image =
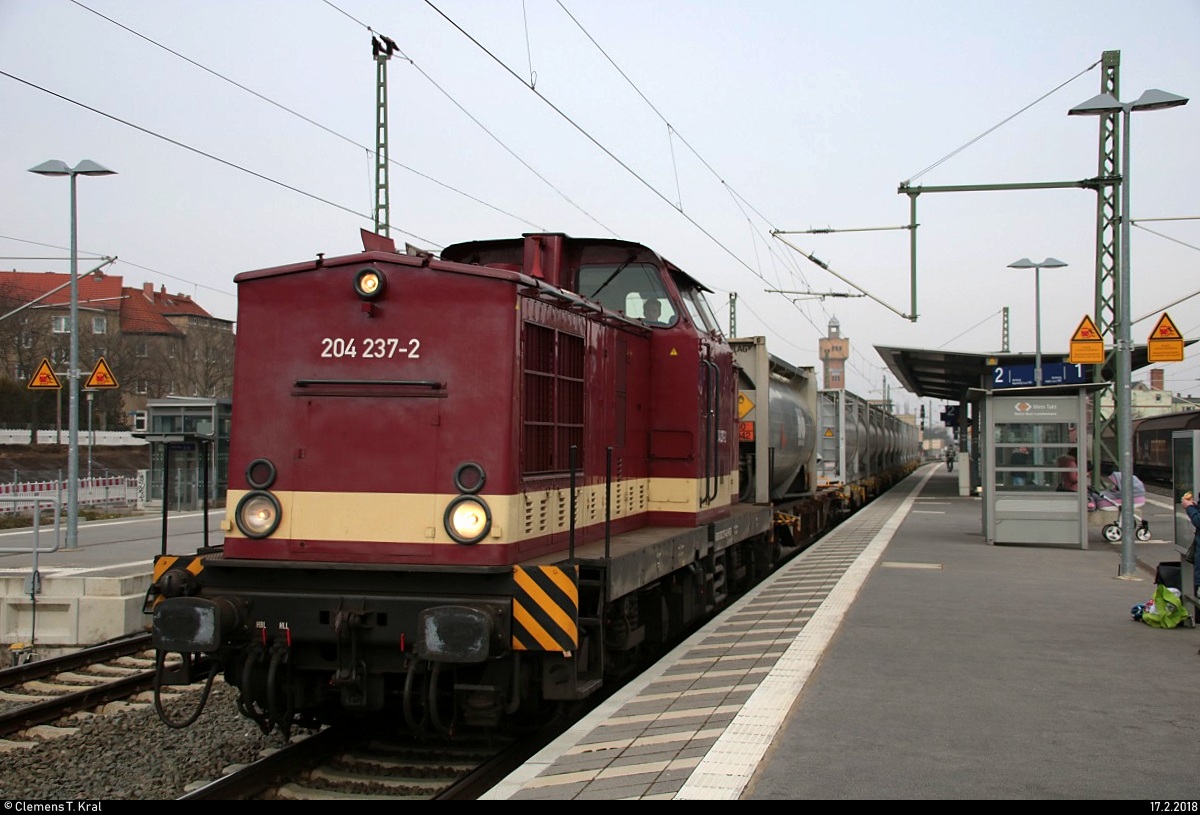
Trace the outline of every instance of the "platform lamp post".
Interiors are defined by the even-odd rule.
[[[73,169],[60,160],[49,160],[29,170],[33,173],[48,176],[68,176],[70,181],[70,332],[68,382],[69,393],[68,494],[66,549],[78,548],[79,438],[79,386],[78,293],[77,207],[76,176],[104,176],[116,173],[90,160],[83,160]]]
[[[1114,338],[1116,353],[1116,405],[1119,467],[1121,474],[1121,532],[1122,548],[1120,577],[1134,577],[1137,569],[1134,551],[1134,496],[1133,483],[1131,379],[1132,353],[1131,325],[1130,210],[1130,157],[1131,151],[1130,120],[1132,111],[1155,110],[1185,105],[1189,98],[1150,88],[1132,103],[1121,103],[1111,93],[1102,93],[1070,109],[1067,115],[1105,115],[1122,112],[1123,142],[1121,156],[1120,225],[1119,278]]]
[[[1041,344],[1040,291],[1040,269],[1045,268],[1060,268],[1068,266],[1065,262],[1050,257],[1039,263],[1034,263],[1026,257],[1009,264],[1009,268],[1024,269],[1033,268],[1035,272],[1035,384],[1040,387],[1043,383]]]

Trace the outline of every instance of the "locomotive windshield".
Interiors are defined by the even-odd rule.
[[[695,325],[720,336],[721,332],[718,322],[704,295],[704,289],[689,277],[681,274],[674,274],[673,278],[691,317]]]
[[[638,318],[643,316],[642,305],[645,301],[655,299],[665,302],[667,295],[661,280],[658,267],[650,263],[625,262],[621,263],[589,264],[581,265],[579,271],[579,294],[600,303],[610,309]]]

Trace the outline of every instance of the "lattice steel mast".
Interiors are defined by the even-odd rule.
[[[389,166],[387,129],[387,63],[397,47],[394,41],[383,35],[372,35],[372,48],[376,66],[377,85],[376,90],[376,124],[375,221],[375,233],[388,238],[390,230],[390,215],[388,177]]]
[[[1104,382],[1112,377],[1105,377],[1105,371],[1112,371],[1115,365],[1116,341],[1115,327],[1116,315],[1116,267],[1120,251],[1120,200],[1122,184],[1097,185],[1095,308],[1095,321],[1100,334],[1111,338],[1111,346],[1106,356],[1105,365],[1094,367],[1094,382]],[[1117,455],[1104,445],[1104,432],[1113,427],[1115,436],[1115,399],[1111,387],[1093,394],[1092,431],[1089,460],[1096,463],[1103,460],[1118,461]],[[1118,116],[1115,112],[1099,116],[1099,155],[1098,178],[1114,178],[1120,175],[1120,136]],[[1108,93],[1119,100],[1120,51],[1104,51],[1102,57],[1102,64],[1100,93]],[[1093,487],[1100,488],[1100,468],[1097,464],[1093,469]],[[1104,394],[1110,395],[1107,410],[1104,402]]]

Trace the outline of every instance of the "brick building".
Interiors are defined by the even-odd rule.
[[[120,387],[94,393],[96,429],[126,429],[133,413],[145,408],[147,400],[173,396],[228,398],[232,392],[234,322],[213,317],[187,294],[171,294],[148,283],[139,288],[125,286],[121,275],[80,274],[78,284],[79,365],[81,391],[90,372],[102,356]],[[70,336],[70,275],[61,273],[0,271],[0,384],[6,389],[0,403],[0,422],[44,425],[59,421],[64,409],[53,402],[56,395],[65,405]],[[17,404],[28,381],[43,360],[48,360],[63,385],[60,393],[36,394],[26,391],[28,406]]]

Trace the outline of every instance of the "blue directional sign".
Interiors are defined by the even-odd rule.
[[[1091,365],[1064,363],[1042,363],[1042,378],[1044,386],[1061,385],[1084,384],[1091,381]],[[994,366],[992,374],[992,389],[1035,386],[1036,382],[1036,366],[1032,364],[1022,364],[1020,365]]]

